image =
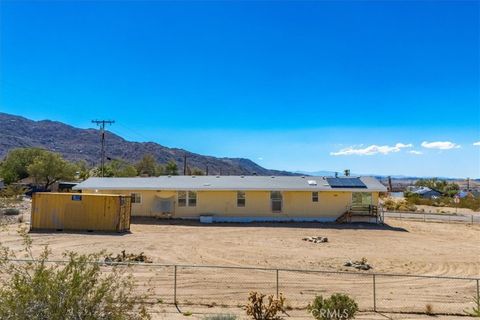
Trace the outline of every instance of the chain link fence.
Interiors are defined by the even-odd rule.
[[[391,219],[398,219],[418,221],[429,222],[459,223],[472,224],[480,224],[480,214],[444,214],[428,213],[414,212],[394,211],[382,212],[383,221],[385,222]]]
[[[480,297],[480,278],[411,275],[401,274],[388,274],[364,272],[344,272],[286,269],[243,267],[150,264],[136,263],[126,264],[117,262],[116,267],[129,268],[135,280],[136,291],[147,295],[147,302],[154,306],[165,304],[174,304],[181,308],[189,306],[206,307],[243,307],[251,290],[270,295],[284,295],[288,309],[305,309],[312,302],[316,295],[328,296],[334,293],[344,293],[355,299],[361,311],[370,311],[392,313],[427,313],[427,307],[432,314],[465,315],[467,310],[479,307]],[[105,273],[112,269],[112,265],[101,265]],[[27,260],[15,260],[21,262]]]

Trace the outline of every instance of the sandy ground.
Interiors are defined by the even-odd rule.
[[[150,219],[134,219],[130,233],[123,234],[67,233],[32,233],[34,252],[38,253],[43,246],[48,245],[53,252],[52,258],[60,258],[63,251],[70,250],[84,253],[105,250],[118,254],[122,250],[135,253],[143,252],[157,264],[236,266],[337,271],[351,271],[353,274],[334,274],[279,271],[279,291],[284,293],[290,306],[294,308],[304,308],[316,294],[328,295],[337,292],[344,292],[354,296],[362,310],[373,310],[373,279],[370,273],[353,270],[343,266],[345,260],[367,258],[375,273],[384,273],[468,277],[480,277],[480,225],[417,222],[390,219],[390,225],[382,226],[363,224],[341,225],[335,224],[287,223],[225,224],[202,225],[196,222],[166,221]],[[237,307],[245,303],[248,292],[255,290],[274,295],[276,291],[276,273],[270,270],[249,270],[183,267],[177,268],[177,299],[182,309],[201,315],[210,310],[212,306]],[[376,276],[376,299],[377,309],[387,312],[423,312],[428,304],[432,304],[434,312],[462,314],[464,309],[473,307],[472,297],[476,294],[476,281],[451,279],[434,279]],[[151,301],[155,302],[156,318],[162,319],[164,308],[170,308],[173,301],[174,268],[170,266],[147,266],[134,268],[134,274],[139,288],[154,287]],[[8,225],[6,229],[0,232],[0,242],[16,250],[21,249],[21,240],[16,232],[19,225],[28,226],[28,215],[25,223]],[[307,236],[328,236],[329,242],[318,244],[301,240]],[[303,319],[305,310],[295,310],[299,315],[293,318]]]
[[[460,276],[480,276],[480,225],[436,223],[428,223],[409,221],[389,220],[390,225],[380,226],[365,224],[340,225],[336,224],[292,223],[221,224],[203,225],[195,222],[167,221],[148,219],[135,219],[128,234],[63,233],[31,233],[34,244],[34,250],[38,252],[46,244],[53,250],[53,257],[60,257],[63,251],[90,252],[104,250],[118,254],[123,249],[129,252],[144,252],[156,263],[173,264],[270,267],[277,268],[310,269],[337,271],[352,271],[343,266],[344,262],[350,259],[354,260],[364,257],[374,266],[374,271],[380,273],[397,273]],[[19,249],[22,245],[20,239],[16,233],[19,223],[8,225],[7,230],[0,232],[0,238],[3,243],[13,249]],[[306,236],[323,236],[329,239],[328,243],[318,244],[302,241]],[[28,221],[22,225],[28,226]]]
[[[440,213],[461,214],[473,214],[480,215],[480,211],[473,211],[472,209],[466,208],[444,207],[439,207],[423,205],[416,205],[417,211],[417,212],[434,213]]]

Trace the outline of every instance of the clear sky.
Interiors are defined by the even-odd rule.
[[[430,176],[480,177],[480,140],[479,19],[480,5],[478,1],[361,1],[258,2],[218,1],[199,2],[127,1],[69,1],[35,2],[2,0],[1,5],[0,110],[34,119],[53,119],[81,127],[91,127],[90,119],[104,118],[117,120],[110,130],[132,140],[157,142],[164,145],[216,156],[247,157],[268,168],[306,171],[350,169],[358,173],[397,174]]]

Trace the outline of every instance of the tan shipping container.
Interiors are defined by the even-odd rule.
[[[32,209],[30,231],[51,230],[94,231],[103,231],[124,232],[130,230],[131,202],[131,197],[123,195],[91,194],[76,193],[34,193],[32,201]]]

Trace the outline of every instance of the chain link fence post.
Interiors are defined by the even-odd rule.
[[[477,300],[477,309],[480,310],[480,281],[478,278],[476,281]]]
[[[372,278],[373,282],[373,309],[375,313],[377,311],[376,304],[376,276],[374,273]]]
[[[279,271],[280,270],[276,269],[276,296],[278,300],[279,294]]]
[[[174,265],[174,305],[177,305],[177,265]]]

